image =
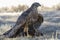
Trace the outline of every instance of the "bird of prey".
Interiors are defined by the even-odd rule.
[[[17,21],[14,27],[12,28],[8,31],[3,34],[4,35],[7,37],[15,37],[20,35],[18,34],[22,35],[20,34],[25,35],[29,35],[34,36],[35,34],[38,30],[37,30],[43,22],[43,17],[40,13],[39,15],[37,8],[40,6],[42,6],[38,3],[36,2],[32,4],[31,7],[22,13],[17,20]]]

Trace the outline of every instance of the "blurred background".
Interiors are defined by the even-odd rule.
[[[45,34],[45,37],[48,36],[55,38],[56,38],[56,33],[58,33],[60,29],[60,0],[0,0],[0,34],[2,34],[10,29],[14,26],[16,21],[17,21],[17,18],[21,15],[23,11],[27,10],[34,2],[37,2],[41,4],[41,7],[39,7],[39,11],[38,12],[43,15],[44,19],[44,21],[40,27],[39,30],[40,31],[44,34]],[[60,38],[60,35],[58,35],[58,38]],[[57,32],[57,30],[58,30],[58,31]]]

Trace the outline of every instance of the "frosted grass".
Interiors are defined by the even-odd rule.
[[[44,18],[44,22],[43,23],[40,27],[39,30],[45,35],[43,36],[42,36],[34,38],[26,38],[28,37],[23,38],[25,37],[13,38],[14,39],[10,38],[12,39],[6,38],[5,39],[6,40],[6,39],[11,40],[41,40],[39,39],[43,40],[47,39],[46,40],[50,39],[48,40],[54,40],[54,38],[57,39],[55,38],[56,34],[57,31],[55,30],[60,30],[60,11],[51,11],[49,12],[41,12],[41,14],[42,14]],[[21,15],[20,13],[2,13],[4,14],[0,13],[0,34],[2,34],[7,31],[14,26],[16,21],[20,14]],[[3,39],[1,39],[1,40],[5,40]],[[60,40],[60,37],[59,38]]]

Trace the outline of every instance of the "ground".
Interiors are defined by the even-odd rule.
[[[40,29],[43,34],[44,32],[45,37],[50,36],[51,38],[50,34],[51,36],[53,32],[55,33],[57,31],[55,30],[60,30],[60,11],[51,11],[49,12],[44,12],[40,13],[42,14],[44,18],[44,22],[43,23],[39,29],[39,31]],[[16,15],[11,15],[13,16],[9,15],[11,16],[6,15],[8,16],[4,15],[1,15],[0,18],[0,34],[2,34],[8,30],[12,27],[13,27],[19,15],[18,14]],[[15,20],[14,18],[15,16]],[[54,35],[55,35],[56,34],[54,34]]]

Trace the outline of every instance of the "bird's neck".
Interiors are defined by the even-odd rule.
[[[34,7],[30,9],[33,11],[37,11],[37,8]]]
[[[37,8],[31,7],[26,11],[28,13],[32,11],[37,12]]]

